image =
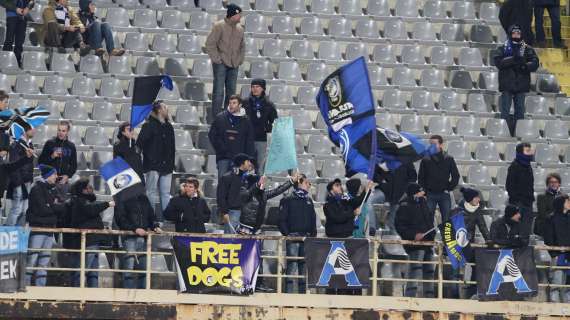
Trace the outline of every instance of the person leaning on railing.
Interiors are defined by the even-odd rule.
[[[570,199],[568,195],[559,195],[554,200],[552,205],[554,212],[552,216],[546,222],[544,226],[544,232],[545,243],[549,246],[559,246],[570,247]],[[570,288],[563,288],[554,287],[550,289],[550,302],[565,303],[570,302]],[[551,250],[549,252],[552,257],[551,266],[568,266],[568,253],[564,252]],[[551,270],[551,283],[557,285],[565,285],[568,279],[567,270],[559,269]]]
[[[211,212],[199,189],[199,181],[194,178],[189,178],[184,182],[180,184],[180,194],[171,199],[164,213],[165,220],[174,221],[176,232],[201,233],[206,233],[205,223],[208,222],[211,216]]]
[[[496,220],[491,224],[490,233],[492,242],[497,245],[514,248],[519,247],[523,247],[528,245],[528,238],[521,235],[522,228],[521,223],[522,216],[519,207],[512,205],[506,205],[504,216]]]

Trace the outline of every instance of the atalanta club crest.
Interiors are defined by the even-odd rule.
[[[403,140],[402,136],[397,132],[393,131],[389,129],[385,129],[385,135],[387,139],[394,143],[401,143]]]
[[[331,107],[335,108],[339,107],[342,101],[342,87],[340,82],[340,78],[337,76],[330,78],[327,82],[324,88],[327,93]]]
[[[124,188],[130,184],[132,180],[132,178],[130,175],[126,174],[121,174],[116,177],[113,182],[113,186],[117,189],[121,189]]]

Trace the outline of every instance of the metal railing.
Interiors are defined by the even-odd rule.
[[[85,289],[86,279],[86,272],[110,273],[115,274],[129,273],[146,275],[145,289],[152,289],[152,277],[176,274],[176,270],[166,271],[153,270],[153,256],[173,256],[173,251],[163,249],[153,250],[153,245],[156,239],[178,236],[191,236],[211,238],[245,238],[276,242],[275,250],[269,250],[271,254],[262,254],[261,258],[267,261],[276,261],[276,273],[268,273],[266,269],[258,276],[263,279],[276,279],[275,288],[276,293],[283,293],[283,279],[299,279],[306,275],[284,275],[286,262],[290,260],[302,260],[304,257],[287,257],[284,250],[286,241],[303,241],[304,237],[290,237],[265,235],[251,236],[215,234],[211,233],[203,234],[180,233],[172,232],[148,233],[146,237],[146,250],[137,252],[129,251],[119,247],[105,247],[98,250],[87,250],[87,235],[103,234],[118,238],[120,236],[135,236],[135,232],[110,230],[92,230],[61,228],[57,229],[47,228],[31,228],[32,233],[37,232],[49,232],[58,235],[71,233],[80,235],[80,249],[65,249],[60,246],[50,249],[37,249],[29,248],[28,252],[74,253],[79,255],[80,263],[79,268],[65,267],[53,267],[41,268],[28,266],[27,270],[32,271],[41,269],[50,272],[61,272],[66,273],[79,272],[80,278],[80,287]],[[451,270],[450,263],[444,255],[443,243],[439,241],[421,242],[401,240],[391,240],[375,238],[369,238],[370,247],[371,287],[363,291],[363,295],[379,296],[383,285],[390,283],[402,286],[408,282],[431,283],[437,288],[437,298],[444,299],[444,285],[473,285],[477,282],[452,279],[444,271]],[[86,265],[86,253],[104,253],[108,255],[116,255],[133,254],[146,256],[146,270],[129,270],[115,267],[90,269]],[[389,264],[406,266],[410,264],[433,264],[436,268],[435,279],[409,279],[402,274],[391,277],[383,277],[380,273],[380,266]],[[396,244],[432,247],[435,251],[434,260],[430,261],[418,261],[408,260],[406,256],[388,258],[380,253],[383,246]],[[550,284],[547,276],[539,277],[539,289],[570,288],[570,285],[556,284]],[[552,266],[549,261],[545,263],[537,262],[537,271],[570,270],[569,266]],[[552,247],[541,245],[535,245],[534,250],[565,251],[570,251],[570,247]],[[316,294],[323,292],[315,289],[307,289],[307,293]],[[472,247],[488,247],[480,244],[472,244]],[[175,290],[174,286],[170,288],[159,288]],[[475,263],[466,263],[474,267]]]

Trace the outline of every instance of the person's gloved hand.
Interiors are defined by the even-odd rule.
[[[519,70],[522,72],[527,72],[528,70],[528,65],[527,67],[526,63],[524,63],[519,66]]]

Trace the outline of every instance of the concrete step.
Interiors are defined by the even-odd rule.
[[[563,62],[570,62],[570,60],[568,56],[568,52],[569,51],[565,50],[550,48],[536,48],[537,53],[539,56],[541,62],[547,61],[551,63],[558,62],[558,63]]]

